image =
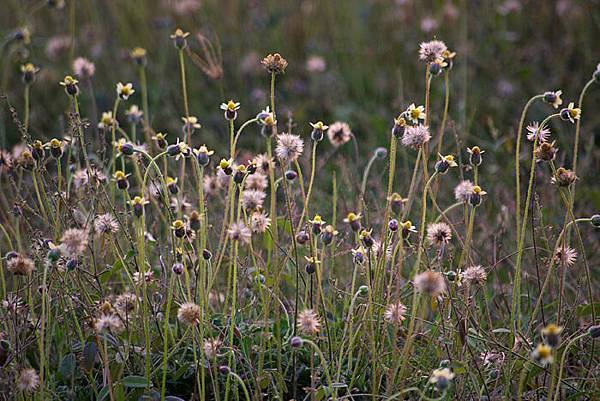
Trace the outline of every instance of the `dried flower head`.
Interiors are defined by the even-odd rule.
[[[537,136],[538,142],[542,143],[547,141],[550,134],[550,129],[545,126],[540,127],[539,122],[533,121],[526,127],[527,133],[527,139],[533,143]]]
[[[215,339],[206,339],[203,344],[203,349],[205,354],[208,359],[213,360],[218,356],[219,349],[220,349],[222,345],[222,341],[218,338],[213,338]]]
[[[139,303],[139,297],[132,293],[124,293],[119,295],[116,299],[114,304],[114,308],[123,316],[128,316],[132,314],[136,309]]]
[[[284,73],[288,63],[286,59],[282,57],[278,52],[274,54],[269,54],[262,59],[261,63],[267,71],[271,74],[279,74]]]
[[[268,186],[268,176],[260,172],[256,172],[250,175],[246,178],[245,185],[245,190],[252,190],[265,191]]]
[[[250,223],[252,232],[257,233],[265,233],[269,226],[270,226],[271,220],[265,212],[259,211],[255,211],[251,216]]]
[[[429,131],[429,127],[421,125],[414,125],[406,128],[402,137],[401,141],[402,145],[416,150],[422,147],[425,143],[429,142],[431,136]]]
[[[430,223],[427,227],[426,231],[427,237],[428,242],[436,247],[441,247],[447,245],[450,241],[452,237],[451,229],[449,225],[443,222],[437,223]]]
[[[469,180],[463,180],[455,187],[454,192],[455,198],[458,202],[462,202],[464,203],[468,202],[473,191],[473,183]]]
[[[556,141],[550,142],[543,142],[540,146],[535,149],[535,157],[538,162],[542,161],[546,161],[548,162],[554,160],[559,149],[555,147]]]
[[[88,234],[86,230],[82,229],[74,228],[70,228],[65,231],[62,236],[60,240],[60,246],[61,252],[66,255],[73,257],[77,257],[83,255],[87,246],[88,242]]]
[[[107,314],[103,314],[94,320],[94,328],[98,333],[107,332],[118,333],[122,331],[124,327],[122,321],[117,315],[108,313]]]
[[[298,330],[303,334],[308,335],[316,335],[320,330],[321,325],[318,317],[316,313],[311,309],[306,309],[298,314],[297,323]]]
[[[487,276],[485,269],[480,265],[474,265],[467,268],[462,272],[460,276],[461,278],[461,282],[468,286],[475,285],[473,284],[482,285],[485,283]]]
[[[424,294],[428,295],[432,297],[436,297],[440,295],[446,291],[446,284],[444,278],[442,274],[438,272],[430,270],[426,271],[418,274],[414,279],[414,284],[416,289],[420,292]]]
[[[566,187],[570,185],[576,181],[578,177],[576,175],[572,170],[566,169],[563,167],[559,167],[555,172],[555,173],[551,179],[551,183],[562,187]]]
[[[435,62],[438,58],[443,58],[443,54],[447,49],[447,47],[443,41],[435,40],[427,42],[423,42],[420,44],[419,55],[420,60],[429,63]]]
[[[573,266],[577,260],[578,255],[576,250],[570,247],[565,247],[559,246],[555,251],[553,256],[555,260],[555,262],[568,267]]]
[[[32,368],[28,368],[22,370],[19,375],[17,386],[19,390],[28,393],[32,393],[37,390],[40,384],[40,379],[38,374],[36,370]]]
[[[201,316],[201,307],[194,303],[184,303],[179,306],[177,316],[179,321],[185,324],[192,325],[196,325],[200,322]]]
[[[352,132],[349,125],[346,122],[337,121],[331,124],[327,130],[327,135],[330,142],[333,146],[338,147],[348,142],[352,137]]]
[[[384,313],[384,317],[387,322],[394,324],[400,325],[405,320],[405,316],[407,309],[405,305],[399,302],[395,303],[392,303],[387,306]]]
[[[251,231],[242,221],[238,221],[233,223],[228,230],[228,234],[230,239],[234,241],[240,241],[244,243],[249,244],[251,239]]]
[[[19,254],[7,260],[6,267],[8,271],[15,275],[30,276],[35,269],[35,264],[33,260],[25,256]]]
[[[95,233],[98,235],[113,234],[119,231],[119,224],[117,220],[113,215],[109,213],[105,213],[96,217],[94,224]]]
[[[275,153],[278,158],[285,162],[292,162],[298,159],[298,157],[302,154],[304,147],[304,143],[302,139],[298,136],[293,134],[283,133],[277,136],[277,142],[275,150]]]
[[[250,189],[243,191],[242,195],[241,204],[244,209],[249,210],[254,210],[262,208],[266,194],[262,191]]]

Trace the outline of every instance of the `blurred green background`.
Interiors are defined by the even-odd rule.
[[[515,131],[521,109],[531,96],[548,90],[562,89],[565,102],[576,101],[580,91],[600,60],[600,1],[548,0],[517,1],[463,0],[418,1],[414,0],[242,0],[107,0],[47,1],[3,0],[0,27],[3,40],[1,67],[1,90],[22,117],[23,99],[19,66],[28,60],[42,68],[32,89],[31,130],[33,137],[44,139],[64,134],[68,100],[58,83],[71,69],[72,60],[80,55],[94,61],[97,70],[90,86],[82,85],[83,114],[95,125],[100,112],[112,109],[117,81],[131,82],[139,89],[138,73],[128,54],[135,45],[148,50],[149,114],[154,130],[179,133],[183,108],[176,51],[169,36],[177,26],[190,32],[189,48],[201,60],[213,59],[207,71],[187,57],[191,111],[204,126],[193,138],[194,145],[205,143],[218,151],[227,147],[227,128],[218,105],[230,97],[242,103],[240,118],[250,118],[267,105],[268,77],[258,61],[269,52],[279,52],[290,62],[285,74],[277,82],[278,116],[281,124],[292,118],[297,132],[308,136],[308,122],[344,120],[350,124],[365,155],[376,146],[386,146],[392,119],[410,103],[424,103],[424,66],[418,59],[418,44],[436,37],[457,53],[454,69],[450,73],[450,120],[446,138],[458,137],[462,147],[477,144],[487,150],[487,174],[512,173],[507,163],[514,146]],[[594,133],[598,131],[600,91],[591,87],[583,109],[583,141],[580,174],[589,191],[581,195],[587,204],[600,205],[597,181],[586,178],[585,171],[598,171],[600,158]],[[570,164],[574,126],[557,121],[552,128],[560,146],[559,164]],[[432,128],[438,130],[443,108],[443,77],[438,77],[432,85]],[[14,143],[19,136],[5,105],[2,106],[0,133],[3,145]],[[527,121],[542,119],[550,110],[546,104],[536,102]],[[262,141],[257,131],[242,138],[241,147],[251,148]],[[25,27],[32,34],[29,45],[14,39]],[[127,103],[141,104],[140,90]],[[456,143],[447,139],[447,150],[456,152]]]

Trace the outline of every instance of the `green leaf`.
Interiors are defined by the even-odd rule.
[[[144,388],[149,387],[146,378],[141,376],[132,375],[126,377],[122,379],[122,383],[125,387],[136,388]]]
[[[66,380],[70,379],[73,375],[75,371],[76,365],[76,356],[72,353],[65,356],[61,361],[59,365],[58,371],[62,379]]]
[[[588,316],[592,314],[592,305],[595,311],[600,311],[600,303],[594,303],[592,304],[584,305],[580,305],[576,307],[576,315],[579,317],[583,317]]]
[[[492,332],[495,333],[508,333],[512,332],[508,329],[504,328],[496,328],[498,329],[493,329]]]
[[[82,358],[81,365],[85,370],[90,371],[93,369],[97,353],[97,348],[95,342],[89,342],[85,344],[82,353]]]

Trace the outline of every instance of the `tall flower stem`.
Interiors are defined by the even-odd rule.
[[[30,84],[25,84],[24,93],[24,123],[23,127],[26,134],[28,131],[29,124],[30,104]]]
[[[518,245],[520,241],[521,215],[521,198],[520,175],[520,152],[522,132],[527,113],[530,107],[535,101],[544,97],[544,95],[536,95],[529,99],[523,110],[520,118],[515,147],[515,170],[516,192],[516,221],[517,243]]]
[[[309,211],[309,204],[313,186],[315,176],[316,168],[316,152],[318,141],[313,141],[312,151],[311,158],[311,173],[305,201],[304,202],[303,209],[296,230],[297,232],[301,228],[304,218]],[[300,169],[298,169],[298,170],[300,174]]]
[[[175,280],[175,274],[171,274],[167,290],[167,301],[164,314],[164,327],[163,358],[162,364],[163,368],[161,388],[161,401],[165,401],[166,388],[167,368],[168,346],[169,342],[168,340],[169,322],[169,318],[171,306],[172,299],[173,287]]]
[[[146,141],[149,145],[151,143],[150,132],[149,102],[148,101],[148,89],[146,73],[146,69],[144,66],[140,66],[139,71],[140,82],[141,86],[142,100],[142,104],[144,115],[144,132]]]
[[[530,174],[527,194],[522,223],[520,228],[519,242],[517,250],[517,257],[515,267],[515,273],[513,287],[513,292],[511,308],[511,322],[513,322],[512,341],[514,342],[521,324],[520,307],[520,302],[521,268],[525,233],[527,228],[529,208],[526,206],[530,204],[533,193],[532,189],[535,176],[536,158],[535,153],[537,148],[539,136],[539,132],[545,125],[548,122],[553,118],[558,116],[561,114],[555,113],[545,118],[539,126],[538,130],[535,134],[532,150],[532,156],[530,168]]]
[[[565,360],[568,355],[569,348],[577,341],[586,336],[588,332],[584,332],[570,340],[565,347],[562,354],[560,362],[556,391],[554,397],[548,396],[548,400],[558,401],[560,397],[560,382],[561,384],[564,368],[564,364]]]

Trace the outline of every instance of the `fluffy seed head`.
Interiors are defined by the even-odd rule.
[[[475,265],[467,268],[461,273],[461,278],[462,282],[469,286],[475,284],[482,285],[485,283],[487,276],[485,269],[480,265]]]
[[[40,379],[38,374],[36,370],[32,368],[28,368],[22,370],[19,375],[17,386],[21,391],[31,393],[38,389],[40,383]]]
[[[297,326],[300,332],[306,335],[315,335],[319,333],[320,327],[320,323],[317,314],[311,309],[307,309],[302,311],[298,316]]]
[[[446,285],[443,277],[441,273],[430,270],[428,270],[417,275],[414,279],[414,284],[417,290],[422,293],[428,295],[432,297],[436,297],[440,295],[446,291]]]
[[[332,145],[338,147],[346,143],[350,140],[352,136],[352,132],[349,125],[344,122],[337,121],[330,125],[327,131],[327,135],[329,140]]]
[[[293,134],[283,133],[277,136],[277,144],[275,149],[275,153],[278,158],[285,162],[292,162],[298,159],[298,157],[302,154],[304,147],[304,143],[302,139],[298,136]]]
[[[437,40],[433,40],[428,42],[423,42],[420,44],[419,55],[420,60],[429,63],[435,62],[436,60],[443,57],[443,53],[447,50],[446,44],[442,41]]]
[[[245,184],[245,190],[253,190],[264,191],[268,186],[268,179],[266,175],[257,171],[253,174],[249,175],[246,179]]]
[[[455,187],[454,191],[455,199],[459,202],[465,203],[469,201],[470,197],[473,192],[473,187],[474,187],[473,183],[469,180],[463,180]]]
[[[560,246],[555,250],[554,257],[556,262],[562,265],[569,267],[574,265],[577,259],[577,251],[570,247],[564,247]]]
[[[399,302],[397,303],[393,303],[388,305],[385,310],[384,315],[386,321],[393,324],[401,324],[405,320],[405,316],[407,309],[405,305]]]
[[[452,237],[451,229],[449,225],[445,223],[442,222],[438,223],[432,223],[427,226],[427,239],[429,243],[437,247],[445,246],[449,243]]]
[[[270,225],[271,220],[264,212],[260,211],[255,211],[251,217],[251,228],[252,232],[257,233],[264,233]]]
[[[263,205],[266,195],[263,191],[252,189],[243,191],[241,202],[243,208],[247,210],[253,210],[260,209]]]
[[[62,236],[60,240],[61,244],[60,243],[61,250],[63,253],[71,257],[81,256],[84,252],[88,243],[88,238],[87,231],[83,229],[72,228],[65,231]]]
[[[119,231],[119,224],[117,220],[113,215],[109,213],[105,213],[96,217],[94,224],[95,233],[98,235],[113,234]]]
[[[7,270],[15,275],[20,275],[27,276],[31,275],[35,268],[35,264],[33,260],[22,255],[17,255],[17,256],[10,258],[7,262],[6,266]]]
[[[193,303],[183,303],[179,308],[177,316],[179,321],[185,324],[191,325],[195,325],[200,322],[201,314],[201,309],[197,304]]]
[[[113,314],[103,314],[96,319],[95,319],[94,324],[94,328],[98,333],[104,332],[120,333],[124,328],[121,319],[117,315]]]
[[[414,149],[418,149],[430,140],[431,137],[428,126],[418,125],[407,127],[402,137],[401,142],[404,146]]]
[[[240,241],[249,244],[251,239],[251,231],[241,220],[232,224],[228,230],[228,234],[231,240],[236,241]]]
[[[206,339],[203,344],[203,349],[205,354],[208,359],[215,359],[222,344],[221,340],[217,338],[213,338],[215,339]]]

